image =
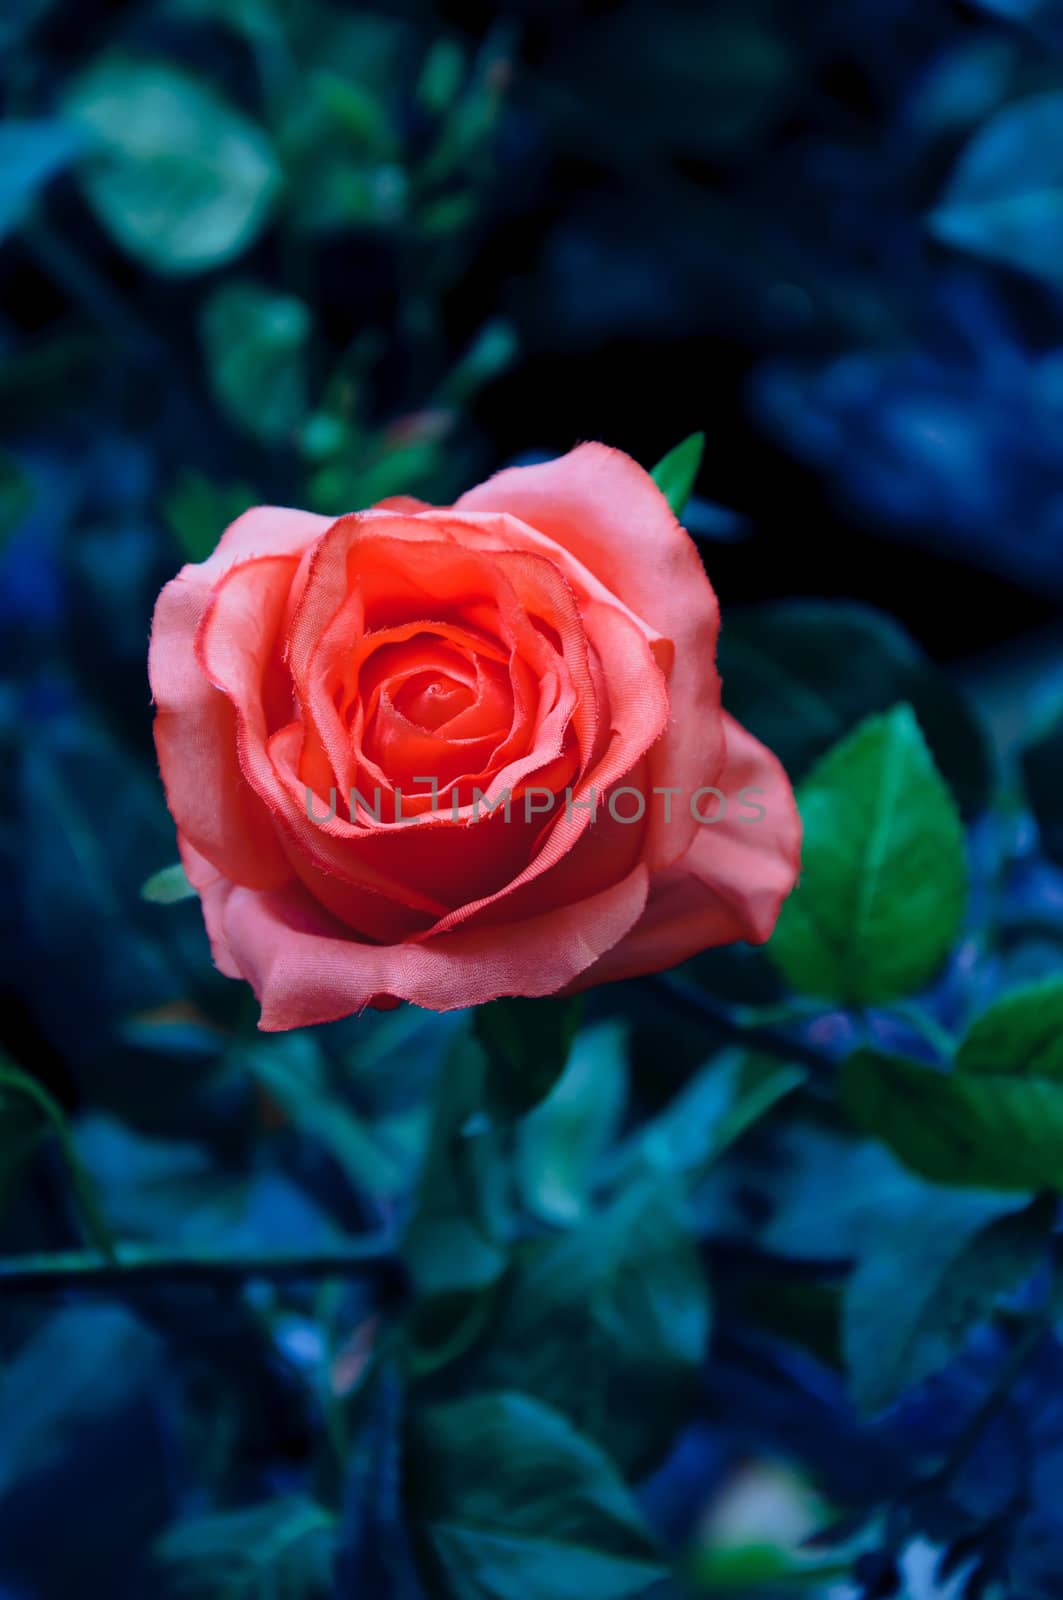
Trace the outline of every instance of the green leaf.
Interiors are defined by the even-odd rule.
[[[297,1126],[329,1152],[357,1191],[393,1196],[403,1188],[406,1178],[403,1163],[389,1152],[329,1079],[328,1063],[316,1039],[308,1033],[296,1031],[251,1042],[236,1049],[233,1060],[252,1073]]]
[[[506,1267],[506,1251],[498,1239],[496,1183],[499,1175],[497,1135],[487,1124],[483,1113],[484,1053],[476,1040],[464,1035],[454,1042],[439,1073],[428,1146],[403,1244],[403,1254],[419,1295],[425,1299],[438,1294],[477,1294],[496,1282]]]
[[[789,983],[801,993],[826,996],[854,1006],[882,1004],[923,988],[943,966],[962,924],[967,894],[964,836],[956,809],[930,755],[911,708],[903,705],[885,716],[870,718],[822,760],[799,790],[798,801],[804,828],[801,881],[784,908],[769,952]]]
[[[75,160],[83,144],[83,137],[77,129],[63,122],[39,120],[35,121],[8,121],[0,126],[0,240],[20,225],[49,181]]]
[[[177,862],[153,874],[144,884],[141,890],[141,897],[147,902],[164,905],[174,904],[195,896],[197,892],[189,881],[182,864]]]
[[[66,108],[75,122],[92,136],[95,148],[83,165],[81,178],[89,199],[104,224],[123,247],[154,271],[170,274],[196,273],[238,256],[256,237],[268,221],[281,179],[266,133],[226,103],[208,84],[162,60],[134,60],[113,56],[95,62],[74,86]]]
[[[730,712],[778,755],[793,781],[800,782],[819,759],[868,716],[903,702],[912,706],[931,751],[964,816],[974,816],[987,806],[992,786],[992,759],[986,733],[965,695],[955,687],[894,620],[864,605],[797,599],[730,611],[720,638],[719,662]]]
[[[1013,1073],[1027,1078],[1058,1080],[1063,1087],[1063,979],[1051,979],[1021,987],[1002,997],[971,1025],[957,1052],[957,1067],[963,1071],[984,1074]]]
[[[303,420],[307,405],[306,357],[312,319],[305,302],[245,280],[223,284],[209,296],[202,313],[202,332],[211,382],[218,404],[234,423],[265,443],[289,439]]]
[[[478,1008],[475,1017],[476,1032],[486,1052],[488,1067],[485,1083],[485,1106],[491,1117],[502,1123],[520,1119],[548,1095],[565,1069],[581,1015],[581,996],[565,998],[503,998]]]
[[[225,529],[255,502],[254,490],[244,484],[216,485],[199,473],[185,470],[163,503],[163,516],[187,560],[198,563],[206,559],[214,549]]]
[[[887,1144],[910,1169],[940,1183],[1008,1190],[1063,1190],[1063,1085],[1058,1040],[1046,1040],[1038,1031],[1037,1010],[1042,1001],[1059,1017],[1059,984],[1040,986],[1007,999],[977,1023],[959,1051],[956,1070],[946,1073],[874,1051],[860,1051],[843,1065],[841,1081],[843,1102],[858,1127]]]
[[[688,1184],[696,1184],[722,1153],[784,1097],[802,1084],[806,1075],[801,1067],[771,1058],[734,1049],[714,1057],[657,1117],[653,1118],[631,1142],[628,1159],[634,1155],[655,1170],[685,1174]]]
[[[941,241],[976,256],[1014,268],[1058,288],[1063,286],[1063,93],[1053,89],[1005,107],[979,129],[963,153],[940,204],[929,218],[930,231]]]
[[[628,1081],[626,1028],[612,1019],[581,1030],[571,1050],[567,1066],[548,1096],[523,1120],[518,1131],[517,1168],[522,1198],[528,1210],[545,1222],[568,1227],[585,1216],[597,1167],[620,1123],[626,1101]]]
[[[409,1505],[438,1581],[429,1587],[440,1600],[619,1600],[640,1595],[665,1574],[656,1548],[629,1493],[607,1457],[554,1411],[521,1393],[505,1392],[480,1395],[422,1413],[411,1433],[409,1463]]]
[[[17,459],[8,451],[0,449],[0,550],[28,513],[36,499],[34,489]]]
[[[333,1593],[331,1568],[335,1538],[334,1517],[320,1505],[301,1497],[287,1495],[258,1505],[204,1516],[174,1525],[156,1544],[157,1558],[166,1567],[178,1596],[208,1600],[323,1600]]]
[[[909,1205],[896,1206],[848,1282],[844,1303],[843,1338],[853,1397],[862,1411],[872,1414],[889,1406],[910,1388],[944,1367],[964,1346],[971,1333],[987,1320],[1001,1299],[1025,1283],[1044,1257],[1054,1221],[1055,1203],[1038,1202],[1024,1210],[1001,1215],[1002,1199],[959,1192],[915,1193]]]
[[[488,1383],[499,1388],[519,1384],[565,1414],[584,1432],[597,1440],[624,1468],[643,1469],[667,1444],[689,1398],[689,1386],[705,1355],[711,1326],[708,1285],[679,1189],[661,1175],[625,1188],[609,1208],[561,1238],[527,1246],[507,1285],[506,1300],[483,1360]]]
[[[1022,752],[1022,765],[1027,795],[1039,828],[1041,844],[1045,854],[1058,865],[1063,866],[1063,719]]]
[[[66,1119],[60,1107],[41,1084],[0,1055],[0,1180],[7,1184],[17,1177],[35,1136],[24,1113],[27,1103],[55,1135],[69,1173],[86,1237],[107,1260],[115,1260],[114,1242],[102,1212],[93,1182],[82,1164],[71,1139]]]
[[[676,517],[681,518],[694,487],[704,454],[706,439],[704,432],[698,432],[689,436],[664,456],[653,469],[651,475],[664,495]]]

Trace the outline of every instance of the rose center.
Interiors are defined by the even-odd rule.
[[[393,703],[396,709],[412,724],[433,731],[472,705],[476,696],[469,685],[438,671],[428,670],[408,678],[395,695]]]

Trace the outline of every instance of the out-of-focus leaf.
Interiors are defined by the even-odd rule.
[[[887,1143],[904,1163],[925,1177],[945,1183],[1011,1190],[1063,1189],[1063,983],[1056,979],[1009,995],[976,1022],[959,1048],[955,1069],[946,1073],[871,1051],[859,1051],[842,1069],[842,1095],[847,1108],[861,1129]]]
[[[553,1410],[521,1393],[488,1393],[429,1410],[417,1418],[410,1436],[409,1501],[412,1518],[426,1545],[434,1580],[428,1588],[442,1600],[614,1600],[638,1595],[665,1575],[660,1557],[627,1490],[607,1457]]]
[[[459,93],[466,71],[465,51],[457,40],[441,37],[433,43],[426,56],[417,87],[417,98],[428,111],[437,116],[444,114],[451,106]]]
[[[264,442],[280,441],[292,436],[304,416],[307,402],[306,349],[311,329],[310,311],[303,301],[244,280],[221,285],[208,299],[202,312],[202,330],[212,386],[223,411],[239,426]]]
[[[653,469],[651,475],[664,495],[676,517],[681,518],[693,490],[704,455],[706,440],[704,432],[697,432],[689,436],[665,455]]]
[[[1037,821],[1043,850],[1057,864],[1063,866],[1063,721],[1027,747],[1021,756],[1027,796]]]
[[[29,1102],[57,1139],[70,1175],[78,1208],[86,1234],[93,1245],[108,1259],[114,1259],[114,1242],[104,1217],[94,1185],[79,1158],[62,1111],[50,1094],[38,1081],[16,1067],[0,1054],[0,1182],[9,1183],[13,1172],[21,1168],[25,1157],[28,1132],[24,1112],[24,1102]]]
[[[885,716],[870,718],[817,765],[798,793],[804,830],[801,883],[784,907],[769,952],[787,980],[801,993],[831,997],[852,1005],[877,1004],[900,998],[921,989],[944,964],[962,922],[968,890],[963,831],[953,801],[933,762],[910,706],[900,706]]]
[[[723,1151],[804,1080],[805,1072],[801,1067],[736,1049],[724,1052],[707,1064],[664,1110],[635,1135],[627,1149],[628,1161],[634,1156],[654,1170],[684,1175],[686,1182],[696,1183]]]
[[[141,891],[142,898],[151,903],[166,905],[176,903],[194,896],[197,892],[190,883],[182,864],[178,862],[160,870],[151,876],[144,884]]]
[[[0,125],[0,240],[21,224],[37,197],[50,180],[75,160],[83,144],[83,137],[75,127],[60,121],[10,121]]]
[[[267,223],[280,180],[274,155],[264,131],[225,102],[211,86],[162,60],[113,57],[97,60],[75,84],[68,101],[68,113],[95,141],[80,173],[88,197],[108,229],[127,250],[156,272],[177,274],[201,271],[233,258],[251,243]]]
[[[1063,93],[1051,90],[1006,107],[980,129],[963,153],[937,209],[929,217],[930,230],[943,242],[975,255],[1017,269],[1059,288],[1063,283]]]
[[[459,407],[468,404],[481,389],[498,377],[512,365],[519,349],[516,331],[509,321],[500,318],[488,322],[479,332],[469,348],[448,375],[440,391],[440,399],[443,404]]]
[[[32,1311],[29,1302],[5,1291],[5,1360],[0,1385],[0,1434],[5,1442],[0,1465],[0,1543],[3,1589],[10,1597],[34,1595],[56,1600],[75,1592],[111,1596],[156,1593],[145,1554],[151,1541],[175,1511],[176,1490],[167,1403],[172,1379],[165,1360],[165,1344],[126,1308],[97,1301],[52,1308],[42,1299]],[[122,1506],[122,1539],[117,1541],[106,1533],[115,1504]],[[62,1536],[57,1538],[56,1505],[63,1505]]]
[[[455,1041],[440,1069],[428,1145],[402,1250],[418,1292],[425,1300],[436,1294],[477,1295],[495,1283],[505,1268],[507,1253],[497,1238],[495,1183],[498,1139],[483,1115],[484,1053],[476,1040],[463,1035]]]
[[[565,1070],[547,1097],[522,1121],[518,1133],[518,1173],[524,1205],[537,1216],[556,1225],[569,1226],[585,1216],[596,1167],[623,1115],[627,1092],[627,1033],[622,1024],[609,1020],[581,1030],[573,1044]]]
[[[625,1468],[644,1467],[667,1441],[689,1395],[689,1385],[705,1355],[711,1325],[708,1285],[678,1187],[662,1175],[624,1189],[608,1208],[562,1238],[528,1246],[515,1269],[498,1322],[483,1358],[488,1382],[502,1388],[516,1383],[563,1412]]]
[[[966,1072],[988,1075],[1010,1073],[1026,1078],[1058,1080],[1063,1085],[1063,979],[1056,978],[1022,987],[1002,997],[972,1024],[957,1050],[957,1068]]]
[[[215,547],[226,527],[255,502],[254,490],[242,484],[218,486],[197,472],[185,471],[162,504],[163,515],[188,561],[197,562],[204,560]]]
[[[224,1165],[209,1147],[192,1141],[149,1137],[108,1116],[94,1112],[80,1121],[74,1134],[81,1161],[93,1179],[120,1236],[139,1245],[181,1246],[186,1254],[334,1249],[343,1243],[342,1229],[286,1175],[263,1165],[250,1172]],[[124,1256],[136,1254],[124,1244]]]
[[[206,1600],[322,1600],[333,1593],[331,1573],[335,1538],[335,1519],[325,1508],[308,1499],[290,1495],[238,1510],[221,1512],[177,1523],[157,1542],[157,1554],[177,1595]]]
[[[18,462],[9,452],[0,450],[0,552],[8,538],[27,514],[34,502],[33,488]]]
[[[237,1048],[234,1058],[255,1077],[299,1129],[317,1140],[330,1152],[351,1183],[359,1190],[380,1195],[395,1195],[407,1178],[402,1166],[328,1081],[327,1064],[317,1040],[308,1032],[295,1032],[255,1041]]]
[[[843,1338],[854,1398],[861,1409],[872,1414],[896,1401],[904,1392],[946,1365],[963,1347],[972,1331],[985,1321],[1001,1298],[1026,1281],[1044,1258],[1054,1219],[1055,1203],[1006,1212],[1015,1201],[978,1194],[929,1192],[880,1218],[871,1243],[848,1282],[844,1301]]]
[[[519,1119],[546,1098],[565,1069],[581,1016],[581,998],[503,998],[476,1009],[475,1028],[486,1053],[485,1106],[491,1116],[502,1122]]]
[[[972,706],[893,619],[862,605],[799,600],[772,603],[730,612],[720,638],[719,661],[730,711],[779,756],[793,781],[800,781],[819,758],[868,716],[904,701],[911,705],[936,762],[966,817],[985,809],[991,788],[992,763],[986,734]]]

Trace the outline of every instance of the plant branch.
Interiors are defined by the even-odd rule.
[[[397,1259],[395,1238],[367,1241],[313,1254],[287,1253],[225,1256],[208,1252],[169,1253],[148,1248],[122,1246],[112,1262],[89,1252],[68,1252],[15,1257],[0,1261],[0,1292],[55,1291],[74,1288],[108,1290],[183,1283],[224,1286],[256,1279],[275,1282],[370,1276],[401,1283],[402,1267]]]
[[[749,1048],[805,1067],[821,1082],[827,1077],[833,1078],[839,1064],[828,1053],[776,1026],[744,1022],[742,1018],[723,1004],[674,973],[662,973],[639,980],[667,998],[676,1008],[696,1017]]]

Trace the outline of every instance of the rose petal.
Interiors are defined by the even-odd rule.
[[[654,754],[654,784],[678,787],[688,794],[719,772],[723,757],[719,679],[714,665],[719,622],[717,601],[693,542],[682,528],[650,475],[624,453],[599,443],[585,443],[556,461],[504,470],[458,499],[454,510],[507,512],[564,547],[675,648],[669,685],[672,710],[668,727]],[[688,847],[693,833],[686,818],[654,838],[649,862],[655,868],[675,859]]]
[[[797,881],[800,863],[801,825],[790,783],[775,756],[725,713],[726,762],[716,785],[728,799],[728,808],[720,823],[698,825],[694,843],[684,859],[653,878],[645,914],[631,933],[581,976],[573,989],[670,968],[707,948],[739,941],[763,944],[773,932],[781,907]],[[765,808],[762,820],[742,820],[738,796],[746,787],[760,792],[749,801]]]
[[[633,926],[645,905],[648,875],[640,864],[625,879],[598,895],[555,912],[499,929],[465,930],[421,944],[371,945],[354,941],[300,890],[260,893],[239,888],[226,891],[224,931],[242,974],[251,984],[263,1007],[259,1027],[270,1032],[336,1020],[361,1010],[381,996],[392,996],[439,1012],[483,1003],[505,995],[536,996],[551,994],[572,981]]]

